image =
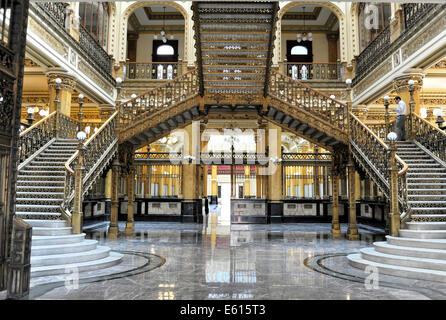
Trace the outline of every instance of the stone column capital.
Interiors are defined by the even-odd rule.
[[[413,80],[416,82],[413,86],[415,90],[416,90],[422,87],[423,83],[424,74],[421,70],[417,69],[415,70],[413,69],[409,71],[411,72],[404,73],[403,75],[396,77],[393,81],[393,89],[398,93],[402,91],[407,91],[409,88],[408,80]]]
[[[63,89],[70,91],[74,91],[74,89],[76,85],[76,79],[74,76],[67,74],[63,69],[57,68],[53,68],[55,69],[50,69],[46,74],[48,82],[48,87],[53,88],[57,86],[56,82],[55,82],[57,78],[60,78],[61,80],[60,88]]]

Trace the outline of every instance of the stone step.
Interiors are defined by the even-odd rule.
[[[372,266],[377,268],[378,272],[382,274],[422,280],[446,282],[446,272],[435,270],[424,269],[390,265],[389,264],[379,263],[363,259],[361,254],[352,254],[347,256],[350,265],[360,269],[364,269],[368,266]]]
[[[384,264],[414,268],[428,269],[433,270],[446,271],[446,261],[444,260],[433,259],[412,257],[404,256],[400,256],[378,252],[373,248],[364,248],[360,250],[361,254],[361,257],[365,260],[371,261]]]
[[[46,169],[25,170],[21,170],[20,173],[21,177],[22,175],[33,176],[46,176],[44,175],[51,176],[63,176],[65,175],[65,171],[61,170],[51,170],[48,168],[44,168]]]
[[[424,201],[428,201],[430,202],[431,200],[436,201],[441,201],[446,202],[446,194],[440,195],[442,194],[408,194],[408,200],[411,201],[418,201],[416,202]]]
[[[429,182],[438,183],[442,182],[442,183],[446,182],[446,178],[440,177],[431,177],[427,178],[423,177],[409,177],[408,175],[407,179],[408,183],[418,182]]]
[[[20,191],[16,192],[17,198],[18,199],[28,199],[26,200],[33,199],[63,199],[64,193],[65,192],[48,192],[48,187],[45,192],[25,191]]]
[[[429,155],[423,154],[410,154],[412,155],[399,154],[399,157],[403,159],[404,160],[408,160],[425,159],[432,159]]]
[[[17,185],[16,189],[17,191],[17,195],[18,195],[23,192],[28,194],[31,193],[36,193],[50,194],[48,193],[62,194],[62,198],[63,197],[64,191],[64,186],[29,186]]]
[[[411,166],[408,167],[408,174],[415,174],[434,173],[446,173],[446,168],[442,167],[428,167],[424,168],[415,167],[411,165]]]
[[[433,221],[441,222],[446,221],[446,211],[445,214],[411,214],[411,220],[415,222],[435,222]]]
[[[427,239],[446,239],[446,230],[418,230],[400,229],[398,234],[402,237],[410,238]]]
[[[409,171],[408,173],[407,171],[407,177],[408,179],[415,178],[424,178],[428,179],[435,178],[445,178],[446,180],[446,172],[413,172]]]
[[[421,150],[420,148],[415,145],[408,145],[404,146],[400,146],[400,148],[398,145],[397,149],[397,153],[401,152],[402,151],[412,151],[416,150],[417,151]]]
[[[34,256],[54,255],[63,254],[83,252],[94,250],[97,248],[98,240],[91,240],[85,239],[81,242],[75,243],[62,244],[54,245],[32,246],[31,255]]]
[[[68,159],[69,158],[63,157],[38,157],[32,162],[39,163],[49,163],[64,164]]]
[[[75,270],[79,272],[83,272],[107,268],[115,265],[120,263],[123,255],[118,253],[111,252],[108,257],[98,260],[68,264],[61,265],[55,266],[51,266],[35,267],[31,266],[31,277],[47,276],[50,275],[65,274],[67,270]]]
[[[61,215],[60,212],[18,212],[18,211],[14,213],[19,217],[23,219],[50,220],[57,220],[61,219]]]
[[[398,246],[409,247],[424,248],[433,249],[446,250],[446,239],[419,239],[415,238],[395,237],[388,235],[386,237],[387,243]]]
[[[44,213],[46,212],[50,213],[59,212],[59,209],[60,205],[41,205],[21,204],[16,204],[16,211],[21,212],[40,212]]]
[[[419,248],[406,247],[402,246],[392,245],[384,241],[382,242],[376,242],[373,244],[376,252],[378,252],[391,255],[402,256],[431,259],[446,260],[446,250],[437,249]]]
[[[405,162],[409,165],[413,163],[418,164],[437,164],[437,163],[434,159],[430,158],[428,159],[404,159]]]
[[[33,181],[37,181],[41,182],[38,184],[42,185],[44,181],[45,182],[55,180],[59,180],[63,182],[64,184],[65,176],[60,175],[56,176],[46,175],[26,175],[18,174],[17,177],[18,183],[22,184],[22,181],[29,182]]]
[[[17,198],[16,200],[16,204],[19,205],[38,205],[42,206],[53,205],[59,205],[63,202],[63,198],[56,199],[52,198]]]
[[[425,155],[427,154],[423,151],[419,150],[408,150],[404,151],[400,149],[398,149],[397,153],[400,157],[404,156],[421,155]]]
[[[446,222],[407,222],[406,224],[409,230],[446,230]]]
[[[53,157],[66,158],[67,160],[75,153],[69,153],[61,151],[60,152],[54,151],[48,152],[50,151],[45,151],[39,155],[41,155],[41,157]]]
[[[430,183],[422,182],[417,182],[409,183],[408,181],[408,188],[409,190],[422,189],[435,189],[446,188],[446,183],[442,183],[434,182]]]
[[[35,267],[46,266],[52,266],[69,264],[76,263],[98,260],[108,257],[110,251],[110,247],[98,246],[97,245],[96,249],[84,252],[70,253],[60,254],[56,254],[41,256],[31,256],[31,268]]]
[[[446,215],[446,207],[421,207],[411,206],[413,213],[424,213],[428,214],[430,213],[434,214],[438,213],[440,214],[445,213]]]
[[[416,168],[444,168],[444,167],[437,163],[414,163],[409,165],[409,169]]]
[[[418,207],[422,205],[426,207],[428,206],[432,206],[437,207],[439,208],[444,206],[446,209],[446,201],[442,200],[429,199],[428,201],[424,200],[407,201],[413,206],[416,207]]]
[[[409,195],[415,195],[416,192],[418,193],[416,195],[423,195],[422,192],[426,192],[426,195],[441,195],[445,193],[446,193],[446,188],[442,189],[423,189],[419,188],[421,189],[409,189],[408,192]]]
[[[32,232],[33,235],[40,236],[52,236],[67,235],[71,234],[73,228],[69,227],[33,227]]]
[[[73,234],[57,236],[32,236],[32,246],[39,246],[56,245],[72,243],[78,243],[83,241],[85,237],[85,233],[80,233],[82,234]]]
[[[17,184],[18,187],[38,187],[42,188],[63,187],[65,179],[57,179],[53,180],[46,180],[48,181],[42,180],[22,181],[18,181]]]
[[[26,170],[59,170],[64,171],[65,169],[65,162],[55,163],[57,162],[45,162],[37,163],[33,161],[29,166],[26,166]]]
[[[33,227],[48,227],[46,228],[55,227],[57,228],[62,227],[66,227],[67,225],[67,221],[65,220],[45,220],[27,219],[23,219],[24,221]]]

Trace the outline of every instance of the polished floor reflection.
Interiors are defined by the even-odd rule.
[[[442,292],[446,293],[446,285],[381,276],[384,285],[368,288],[362,280],[368,275],[351,267],[346,263],[345,254],[354,252],[384,238],[384,230],[359,224],[361,240],[332,239],[330,235],[330,224],[315,223],[258,225],[223,225],[218,223],[218,211],[213,209],[204,225],[184,223],[136,222],[134,236],[126,236],[122,233],[118,239],[106,239],[106,227],[87,232],[89,238],[97,239],[114,250],[155,255],[165,259],[165,263],[148,270],[137,271],[144,262],[141,257],[133,258],[129,255],[125,263],[128,268],[133,266],[133,273],[125,273],[121,276],[82,283],[75,289],[62,286],[49,290],[39,290],[39,283],[34,283],[32,299],[190,299],[194,300],[213,299],[382,299],[431,299],[442,298]],[[124,270],[122,266],[115,267],[117,272]],[[122,221],[120,230],[124,230],[126,224]],[[342,232],[346,231],[348,225],[342,225]],[[388,283],[398,283],[394,287]]]

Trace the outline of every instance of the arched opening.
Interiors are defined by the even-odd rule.
[[[126,75],[127,79],[135,79],[142,80],[147,79],[166,80],[175,78],[180,74],[181,67],[179,63],[184,57],[185,35],[184,37],[185,25],[184,15],[175,7],[162,4],[148,4],[137,8],[129,15],[127,23],[127,54]]]
[[[340,78],[338,62],[340,55],[340,48],[339,31],[340,25],[337,15],[327,7],[317,4],[299,4],[291,7],[282,14],[281,21],[281,58],[284,63],[286,74],[296,80],[335,80]]]

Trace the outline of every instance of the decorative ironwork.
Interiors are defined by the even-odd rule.
[[[110,74],[112,67],[112,59],[102,47],[90,34],[81,24],[79,27],[79,43],[86,53],[95,61],[99,64],[100,68],[104,70]]]
[[[152,114],[166,108],[181,102],[198,93],[198,73],[196,68],[175,79],[167,82],[138,96],[137,97],[119,105],[120,110],[121,128],[135,124],[138,121],[147,118]]]
[[[79,122],[76,120],[65,115],[61,113],[55,116],[57,117],[55,118],[59,117],[59,138],[71,139],[75,139],[79,130]]]
[[[415,25],[430,11],[438,4],[428,3],[409,3],[407,4],[403,4],[404,16],[405,28],[408,29],[412,28]]]
[[[42,119],[24,131],[20,133],[19,146],[19,159],[21,163],[41,148],[53,138],[54,129],[55,123],[56,112],[53,112],[47,117],[42,118]]]
[[[415,135],[414,139],[421,144],[436,156],[442,160],[446,162],[446,133],[419,116],[413,112],[412,117],[412,127]],[[406,122],[406,126],[408,125]]]
[[[341,80],[341,65],[338,63],[286,63],[285,66],[287,76],[288,76],[295,80]]]
[[[60,27],[65,28],[66,11],[65,7],[66,8],[67,4],[63,2],[36,2],[36,5],[40,7],[52,17]]]
[[[393,120],[387,127],[385,123],[368,123],[366,124],[368,128],[374,132],[380,139],[385,140],[387,139],[387,135],[389,131],[390,132],[394,131],[395,126],[395,122]]]
[[[85,195],[89,190],[100,174],[106,169],[117,152],[117,144],[118,140],[116,137],[115,128],[118,117],[118,112],[115,112],[84,144],[83,159],[83,163],[85,170],[83,177],[82,188],[82,194]],[[75,192],[75,168],[78,160],[79,150],[64,164],[66,169],[64,191],[64,200],[62,209],[63,213],[69,216],[73,212]]]
[[[353,85],[358,82],[382,61],[386,54],[389,50],[391,42],[390,41],[390,26],[387,26],[361,53],[356,59],[356,67],[355,72],[356,76],[353,80]]]
[[[149,79],[158,80],[171,80],[177,78],[181,74],[181,70],[179,68],[180,64],[176,62],[169,62],[171,63],[163,62],[128,62],[126,65],[126,79],[134,80],[145,80]]]
[[[302,83],[278,72],[272,70],[271,79],[271,84],[269,88],[269,94],[298,108],[301,108],[316,115],[341,130],[346,131],[347,129],[347,109],[346,105],[321,93]]]

